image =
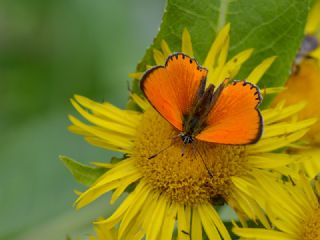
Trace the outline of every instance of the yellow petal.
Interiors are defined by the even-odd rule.
[[[121,220],[123,216],[126,212],[129,207],[134,203],[133,201],[135,196],[133,192],[126,197],[126,198],[116,210],[110,217],[104,220],[100,220],[93,223],[98,224],[102,224],[108,227],[109,228],[111,228],[117,224]]]
[[[269,87],[271,88],[266,88],[265,91],[266,94],[277,94],[287,89],[285,88],[287,87]]]
[[[313,118],[314,119],[307,119],[302,121],[294,122],[283,122],[271,125],[265,126],[263,137],[264,139],[266,138],[273,137],[277,136],[290,134],[297,131],[305,129],[310,127],[317,122],[317,119]]]
[[[320,19],[319,15],[320,9],[320,1],[313,1],[315,2],[310,12],[309,13],[308,20],[307,18],[307,23],[305,27],[305,34],[308,35],[308,34],[313,35],[319,30],[320,26]]]
[[[128,75],[130,78],[140,80],[142,77],[144,73],[142,72],[136,72],[132,73],[128,74]]]
[[[157,65],[164,65],[164,64],[166,60],[166,59],[162,52],[156,49],[153,49],[153,57]]]
[[[184,205],[179,205],[178,208],[178,239],[181,240],[188,240],[190,235],[189,225],[187,221],[186,213]]]
[[[191,57],[193,57],[194,56],[192,46],[191,37],[189,32],[186,27],[185,29],[184,27],[182,35],[182,52],[186,54]]]
[[[314,148],[307,149],[299,152],[304,158],[304,159],[301,164],[303,168],[311,180],[312,179],[314,178],[319,174],[320,170],[320,163],[319,158],[320,160],[320,149],[316,147],[312,147]]]
[[[98,117],[102,118],[126,125],[133,127],[131,128],[136,128],[137,124],[139,124],[141,115],[135,111],[127,110],[120,109],[107,102],[101,103],[95,102],[85,97],[77,95],[73,96],[77,102],[84,108],[89,110],[95,115]],[[73,103],[75,102],[71,100],[72,104]]]
[[[110,183],[104,185],[104,186],[93,189],[90,189],[90,188],[79,196],[75,203],[76,204],[76,208],[79,209],[87,205],[102,195],[111,190],[116,188],[117,187],[119,183],[115,182]]]
[[[276,58],[277,57],[273,56],[262,61],[249,75],[246,79],[247,81],[252,83],[257,84],[258,82],[264,74],[269,68]]]
[[[122,239],[122,237],[129,229],[127,228],[131,222],[131,221],[135,221],[136,216],[142,208],[145,201],[150,194],[150,193],[144,185],[141,182],[135,190],[134,198],[133,200],[134,204],[130,205],[127,210],[123,217],[120,225],[118,235],[119,233],[119,239]],[[143,186],[139,187],[139,185],[141,185]]]
[[[286,107],[284,107],[284,101],[281,102],[280,102],[273,108],[269,108],[262,111],[262,113],[264,120],[265,124],[272,124],[272,123],[280,121],[294,115],[303,109],[306,105],[306,103],[304,102],[298,102],[300,103],[290,105]]]
[[[113,151],[118,152],[124,153],[131,154],[133,150],[131,149],[133,148],[124,148],[120,146],[117,144],[113,144],[100,139],[101,138],[93,137],[85,137],[85,140],[89,143],[95,146],[109,150]]]
[[[222,76],[220,77],[223,78],[228,78],[233,79],[238,73],[243,63],[247,61],[248,58],[252,55],[253,49],[248,49],[246,50],[241,52],[229,60],[224,67]],[[220,81],[222,80],[224,79],[220,79]]]
[[[237,194],[235,194],[235,198],[239,201],[239,205],[245,206],[246,207],[242,210],[253,220],[258,219],[262,224],[265,228],[271,228],[271,227],[267,218],[266,217],[265,213],[261,208],[265,200],[265,197],[260,195],[259,192],[260,189],[257,189],[255,183],[250,182],[246,179],[243,176],[242,178],[238,177],[232,177],[232,182],[235,184],[236,188],[232,191]],[[254,174],[251,175],[254,175],[250,178],[259,177]],[[255,192],[254,196],[252,196],[252,192]],[[271,181],[272,179],[273,178],[268,179]]]
[[[110,202],[110,204],[114,204],[114,203],[121,195],[127,188],[129,185],[135,182],[141,178],[142,176],[143,175],[139,172],[136,173],[121,180],[121,183],[116,189],[113,193]]]
[[[253,240],[255,239],[264,240],[293,240],[294,238],[292,237],[295,237],[288,234],[272,230],[261,229],[243,228],[233,228],[232,231],[236,234],[242,237],[245,237],[245,239],[249,239],[249,238]]]
[[[134,219],[134,221],[131,221],[124,236],[123,235],[123,239],[138,240],[142,239],[146,234],[146,229],[148,229],[148,225],[150,222],[150,216],[153,212],[156,201],[155,201],[159,196],[159,194],[150,192],[150,194],[143,204],[143,207],[139,213]]]
[[[231,238],[219,215],[213,207],[212,205],[208,204],[203,204],[204,209],[207,213],[210,218],[211,218],[214,223],[216,227],[220,233],[223,239],[227,240],[231,240]]]
[[[202,239],[202,228],[201,221],[197,208],[193,208],[192,215],[192,225],[191,238],[194,239]]]
[[[91,186],[91,188],[98,187],[110,182],[115,181],[119,181],[119,180],[127,177],[132,175],[133,174],[139,173],[135,163],[137,161],[133,158],[129,158],[122,160],[119,162],[111,169],[98,178],[95,183]]]
[[[214,223],[210,217],[209,218],[208,214],[203,207],[204,206],[200,204],[198,207],[198,210],[201,221],[204,229],[209,239],[210,240],[220,240],[221,238],[218,232]]]
[[[294,158],[294,156],[288,154],[280,153],[261,153],[258,155],[252,155],[248,156],[248,162],[252,167],[264,169],[273,169],[288,165],[294,162],[296,158]]]
[[[237,203],[237,204],[241,210],[242,211],[244,212],[246,216],[254,221],[256,220],[256,215],[252,208],[251,204],[250,204],[248,196],[242,192],[238,189],[235,188],[232,193],[233,197],[236,199]],[[234,179],[231,180],[234,181]]]
[[[216,66],[214,67],[214,71],[210,73],[209,71],[208,76],[208,83],[211,83],[215,85],[219,85],[223,80],[230,77],[230,76],[224,74],[226,74],[224,71],[226,65],[226,61],[228,53],[230,37],[227,37],[223,46],[222,47],[221,52],[220,52],[218,57]]]
[[[124,160],[119,163],[113,168],[98,178],[94,184],[90,188],[80,195],[76,202],[76,208],[80,208],[86,205],[105,193],[122,185],[122,181],[120,181],[124,179],[123,183],[127,181],[126,180],[134,182],[141,177],[139,172],[135,168],[132,164],[133,159],[128,159]]]
[[[309,182],[305,176],[301,174],[300,182],[301,182],[303,189],[305,193],[305,196],[307,199],[308,204],[314,209],[317,209],[319,205],[317,197],[314,192]]]
[[[98,167],[105,168],[109,169],[114,167],[115,165],[116,164],[101,162],[92,162],[90,163]]]
[[[292,198],[288,193],[283,187],[283,185],[278,184],[277,185],[275,181],[270,181],[270,178],[269,178],[267,173],[263,173],[259,170],[259,177],[256,178],[257,183],[267,192],[269,196],[275,196],[272,198],[273,203],[270,207],[276,208],[278,212],[279,211],[285,212],[293,216],[303,216],[304,214],[303,215],[304,210],[296,202],[289,200]],[[280,213],[276,212],[274,212],[278,214]],[[285,214],[286,213],[281,213],[281,214]]]
[[[172,203],[169,207],[165,214],[164,219],[161,236],[162,237],[158,239],[172,239],[172,236],[176,219],[177,213],[178,205],[174,203]]]
[[[104,141],[113,145],[117,146],[122,149],[131,149],[133,145],[132,144],[132,140],[133,138],[134,134],[133,132],[131,137],[130,135],[125,136],[127,128],[123,128],[119,127],[118,132],[115,131],[116,129],[117,124],[114,124],[110,122],[110,125],[106,125],[106,129],[94,127],[94,126],[87,125],[83,123],[74,117],[70,115],[69,119],[73,124],[87,133],[85,136],[89,136],[96,137]],[[94,121],[94,122],[102,125],[107,124],[107,122],[90,116],[86,116],[90,119]]]
[[[215,65],[218,54],[221,50],[225,43],[225,42],[229,35],[230,28],[230,24],[226,24],[218,34],[215,40],[211,46],[207,56],[203,64],[203,66],[207,68]]]
[[[134,101],[135,102],[137,103],[139,107],[143,110],[146,110],[149,106],[150,108],[150,105],[147,100],[141,97],[136,94],[132,94],[131,96]]]
[[[105,226],[103,224],[99,224],[94,226],[96,232],[99,240],[116,240],[117,238],[117,233],[115,229],[114,228],[110,229],[109,229]]]
[[[310,56],[316,59],[320,60],[320,48],[319,47],[317,48],[308,54],[310,55]]]
[[[172,52],[169,47],[166,41],[164,40],[162,40],[161,43],[161,47],[163,54],[166,58],[170,55],[172,54]]]
[[[165,219],[165,214],[168,208],[168,204],[164,196],[160,196],[156,201],[157,201],[156,206],[151,214],[150,213],[151,217],[149,220],[149,226],[146,230],[147,233],[146,238],[149,240],[157,240],[163,226],[163,223]]]
[[[270,151],[272,151],[285,147],[290,143],[294,142],[300,139],[305,135],[308,130],[303,130],[287,135],[275,137],[264,139],[262,139],[257,143],[253,145],[249,145],[247,149],[249,153],[253,154],[258,153]]]

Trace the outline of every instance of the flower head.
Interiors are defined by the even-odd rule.
[[[298,113],[299,119],[314,117],[318,119],[320,118],[320,112],[319,108],[320,100],[319,96],[320,92],[319,84],[320,80],[320,19],[319,15],[320,7],[320,0],[314,2],[315,3],[309,14],[308,20],[305,29],[305,37],[301,45],[300,51],[298,53],[295,62],[295,69],[290,76],[286,84],[286,89],[277,96],[273,104],[275,105],[282,101],[286,100],[286,104],[295,104],[304,101],[306,104],[305,108]],[[320,144],[320,138],[319,134],[320,130],[320,121],[313,125],[303,139],[310,144],[310,148],[298,149],[291,148],[291,151],[302,153],[310,159],[303,162],[302,167],[311,179],[320,172],[320,163],[319,165],[320,152],[319,148]]]
[[[126,158],[118,163],[114,164],[111,169],[99,178],[88,190],[81,194],[76,203],[79,209],[108,191],[114,191],[111,198],[111,203],[115,202],[130,185],[134,188],[111,216],[96,223],[110,229],[119,224],[118,239],[140,239],[144,236],[148,239],[172,239],[175,225],[178,229],[178,239],[201,239],[204,234],[210,239],[231,239],[228,232],[214,207],[217,203],[225,202],[235,210],[244,225],[248,217],[255,220],[259,220],[266,226],[270,226],[254,198],[245,191],[242,184],[245,178],[254,181],[260,177],[260,173],[272,169],[286,174],[290,169],[284,167],[298,158],[297,157],[282,153],[274,153],[273,151],[286,147],[300,139],[306,132],[310,125],[314,123],[314,119],[297,121],[294,117],[303,107],[301,103],[285,107],[282,101],[276,107],[263,110],[264,126],[265,131],[260,141],[253,145],[225,145],[199,142],[194,146],[199,154],[194,154],[192,148],[186,149],[185,155],[181,156],[182,143],[176,144],[160,152],[164,147],[170,145],[172,137],[177,135],[176,130],[152,108],[146,100],[136,94],[132,94],[133,101],[140,107],[141,111],[121,110],[108,103],[98,103],[77,95],[72,103],[81,115],[92,124],[85,124],[70,115],[71,124],[70,130],[85,137],[87,141],[97,146],[121,152],[126,154]],[[227,61],[227,56],[229,45],[229,32],[230,26],[226,25],[217,36],[203,64],[209,70],[208,81],[215,84],[219,84],[226,78],[234,79],[242,64],[251,56],[252,50],[247,50],[238,54]],[[256,84],[273,61],[274,56],[265,60],[252,71],[247,80]],[[167,43],[163,41],[161,46],[163,51],[154,50],[154,57],[157,64],[163,64],[167,55],[172,54]],[[191,38],[185,29],[182,36],[182,51],[193,56]],[[142,73],[133,73],[132,77],[140,77]],[[212,176],[208,174],[206,166],[210,169]],[[272,92],[276,89],[267,89],[266,92]],[[157,157],[149,158],[158,152]]]
[[[244,239],[258,239],[262,240],[266,239],[293,240],[311,240],[320,239],[320,207],[319,202],[320,192],[320,182],[315,180],[314,185],[308,182],[306,176],[300,176],[297,182],[284,184],[279,182],[274,182],[271,188],[264,182],[262,180],[254,185],[250,185],[250,189],[255,196],[259,203],[266,211],[269,219],[273,226],[273,229],[251,228],[241,228],[237,226],[232,230]],[[268,176],[267,175],[263,175],[262,179]]]

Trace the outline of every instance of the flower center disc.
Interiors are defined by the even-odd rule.
[[[152,188],[159,191],[169,197],[172,201],[187,204],[195,204],[210,200],[217,203],[218,199],[226,199],[230,192],[231,176],[239,176],[245,173],[245,165],[247,161],[245,150],[245,146],[214,144],[196,140],[191,144],[184,146],[182,140],[178,136],[179,132],[153,109],[149,108],[144,114],[140,125],[137,130],[137,137],[135,145],[135,150],[133,154],[137,160],[137,164],[143,175]],[[184,156],[181,155],[184,150]],[[155,157],[150,159],[151,155]]]
[[[311,217],[308,222],[307,221],[305,227],[304,231],[303,240],[311,240],[320,239],[320,210],[319,208],[315,210],[315,211]]]

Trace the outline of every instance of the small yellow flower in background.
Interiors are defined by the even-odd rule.
[[[272,184],[265,181],[268,176],[264,173],[255,185],[248,185],[247,188],[256,198],[260,205],[267,213],[268,217],[274,228],[272,229],[250,228],[241,228],[236,225],[233,229],[234,233],[242,237],[241,239],[252,240],[258,239],[261,240],[268,240],[272,239],[281,240],[315,240],[320,239],[320,207],[319,203],[320,193],[320,182],[315,180],[314,184],[310,184],[305,176],[300,176],[297,182],[293,183],[289,182],[286,184],[273,182]]]
[[[112,190],[111,205],[121,196],[129,186],[134,186],[134,190],[128,194],[115,212],[105,220],[95,222],[103,228],[111,229],[118,226],[118,239],[142,239],[145,235],[147,240],[154,239],[172,239],[176,226],[178,239],[201,239],[205,234],[210,240],[231,239],[228,232],[213,205],[223,200],[236,211],[244,227],[247,219],[259,220],[265,227],[270,227],[264,214],[252,195],[248,194],[243,187],[243,181],[253,182],[261,180],[260,175],[273,169],[276,177],[279,173],[290,174],[291,169],[284,166],[299,160],[302,156],[283,153],[275,153],[274,151],[287,147],[302,138],[315,121],[315,119],[297,120],[296,116],[305,104],[299,103],[285,107],[282,101],[274,107],[263,110],[264,126],[264,133],[260,141],[253,145],[223,145],[200,142],[196,146],[201,154],[195,155],[188,151],[182,158],[181,148],[178,144],[158,154],[156,158],[148,158],[165,146],[170,145],[172,137],[177,135],[176,130],[152,108],[144,98],[133,93],[132,98],[140,107],[142,112],[119,109],[108,103],[98,103],[77,95],[72,102],[77,111],[92,124],[86,124],[70,115],[71,125],[70,130],[85,137],[86,140],[94,145],[126,154],[127,158],[113,165],[107,164],[111,169],[104,174],[86,191],[80,195],[76,202],[77,209],[85,206],[103,194]],[[227,78],[234,78],[242,65],[251,55],[252,49],[241,52],[227,61],[230,25],[226,25],[219,33],[202,65],[209,70],[208,82],[217,85]],[[256,84],[275,59],[272,57],[265,60],[252,71],[246,80]],[[172,53],[166,41],[162,41],[162,51],[154,50],[154,59],[157,64],[163,64],[167,56]],[[184,29],[182,36],[182,51],[193,57],[190,33]],[[205,161],[213,176],[209,176],[200,156],[205,156]],[[267,93],[277,92],[278,88],[266,89]],[[133,73],[132,77],[139,78],[142,73]],[[270,182],[274,177],[266,178],[262,181]]]
[[[319,87],[320,79],[320,1],[318,0],[315,3],[309,14],[308,20],[305,29],[305,38],[296,59],[294,70],[291,75],[286,84],[286,90],[279,94],[275,100],[274,105],[277,104],[281,101],[285,100],[287,104],[295,104],[305,100],[307,106],[301,111],[298,114],[299,119],[303,119],[313,117],[320,119],[320,85]],[[312,178],[320,172],[320,120],[315,124],[314,124],[304,138],[304,140],[308,142],[311,147],[307,149],[291,150],[292,151],[297,151],[309,156],[309,161],[305,161],[302,165],[308,176]]]

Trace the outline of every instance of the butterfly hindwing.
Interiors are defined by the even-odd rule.
[[[263,124],[263,120],[261,114],[257,108],[262,100],[258,87],[246,81],[235,81],[224,88],[209,114],[206,121],[206,127],[195,137],[199,140],[223,144],[249,144],[254,143],[261,138]]]
[[[179,130],[183,132],[183,119],[186,114],[188,114],[193,106],[200,84],[201,80],[206,78],[207,74],[207,70],[198,65],[195,59],[189,57],[182,53],[177,53],[168,57],[165,66],[157,66],[147,71],[143,76],[141,80],[141,88],[147,98],[154,108],[168,121]]]

